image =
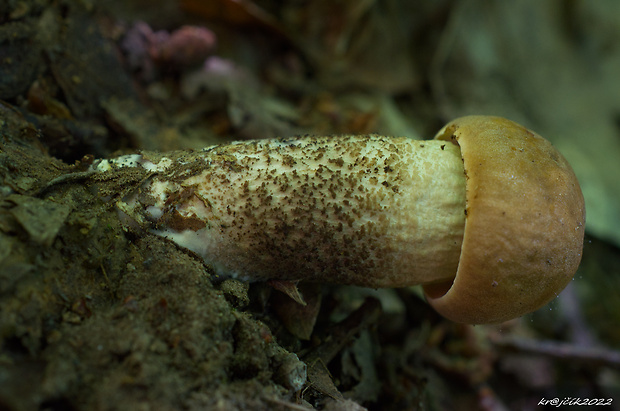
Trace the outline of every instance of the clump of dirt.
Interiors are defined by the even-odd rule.
[[[114,204],[96,195],[96,183],[68,182],[51,187],[45,186],[65,167],[34,148],[24,153],[23,142],[10,141],[15,129],[4,129],[0,158],[4,195],[0,204],[0,241],[2,248],[0,335],[3,347],[0,372],[0,402],[9,410],[45,409],[136,409],[157,404],[158,409],[198,409],[234,404],[239,397],[247,405],[259,405],[270,399],[290,400],[293,392],[272,382],[272,375],[288,352],[271,347],[276,344],[268,328],[231,304],[226,293],[213,285],[208,267],[170,243],[144,233],[128,232],[120,223]],[[235,291],[235,298],[247,299],[247,288]],[[24,190],[24,181],[32,182]]]

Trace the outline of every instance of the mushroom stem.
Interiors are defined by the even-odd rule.
[[[581,258],[585,219],[584,200],[574,174],[565,159],[542,137],[506,119],[484,116],[458,118],[443,128],[432,142],[379,136],[308,137],[231,143],[195,151],[147,153],[94,162],[93,170],[110,173],[129,167],[148,173],[141,185],[116,203],[119,209],[144,228],[198,254],[219,275],[249,280],[298,280],[350,284],[371,287],[399,287],[423,284],[429,303],[443,315],[457,322],[474,323],[501,322],[535,310],[554,298],[571,281]]]
[[[150,153],[116,159],[116,165],[136,163],[155,174],[120,205],[123,211],[146,228],[197,254],[220,275],[249,280],[299,280],[359,285],[370,287],[398,287],[454,279],[458,263],[465,219],[465,179],[459,148],[451,142],[425,141],[369,135],[365,136],[317,137],[242,142],[212,147],[196,152],[180,152],[163,155]]]

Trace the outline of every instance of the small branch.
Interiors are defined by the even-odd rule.
[[[620,352],[606,348],[596,347],[584,347],[566,343],[551,341],[544,341],[522,338],[490,336],[490,341],[494,346],[507,351],[516,352],[538,354],[557,359],[574,361],[586,364],[592,366],[606,366],[620,370]]]

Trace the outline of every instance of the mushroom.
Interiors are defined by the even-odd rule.
[[[307,281],[352,284],[368,287],[401,287],[422,284],[429,303],[446,318],[462,323],[494,323],[512,319],[537,309],[555,297],[571,280],[580,261],[584,234],[584,202],[577,180],[566,160],[542,137],[508,120],[496,117],[474,116],[457,119],[444,127],[431,142],[374,135],[327,137],[306,137],[238,142],[192,151],[165,153],[144,153],[93,163],[95,171],[109,172],[134,166],[148,173],[140,187],[116,202],[120,210],[141,227],[166,238],[201,257],[218,275],[250,280]]]

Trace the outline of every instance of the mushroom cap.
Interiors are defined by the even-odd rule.
[[[451,121],[436,135],[435,139],[451,141],[460,146],[466,177],[466,223],[458,268],[454,281],[424,285],[424,289],[429,303],[442,315],[456,322],[476,324],[501,322],[518,317],[542,307],[556,296],[572,279],[581,259],[583,246],[585,215],[584,199],[577,180],[569,164],[549,142],[535,133],[511,121],[499,117],[479,116],[467,116]]]

